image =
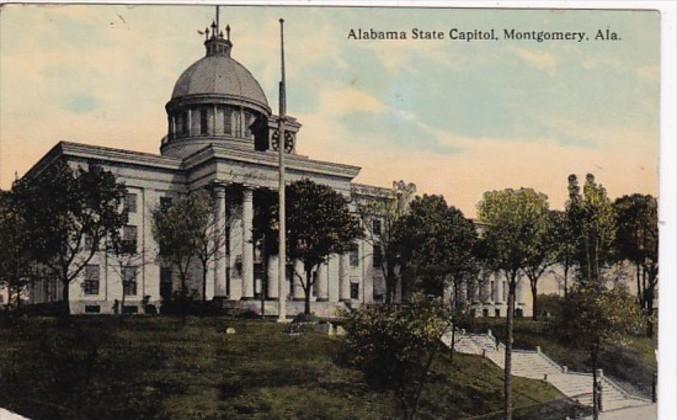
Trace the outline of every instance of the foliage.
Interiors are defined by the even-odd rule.
[[[344,325],[347,335],[343,351],[347,356],[351,364],[363,371],[369,384],[379,389],[393,390],[399,399],[406,418],[415,418],[422,389],[428,378],[430,367],[441,346],[441,337],[450,325],[447,306],[440,300],[431,300],[419,295],[414,295],[408,303],[398,307],[386,305],[369,307],[345,314]]]
[[[651,337],[653,330],[653,308],[658,282],[658,232],[657,199],[650,195],[632,194],[634,195],[620,197],[613,203],[617,216],[616,245],[618,259],[630,261],[636,267],[637,294],[640,306],[649,320],[647,324],[647,335]]]
[[[551,237],[555,239],[554,246],[554,261],[562,267],[563,272],[562,277],[557,279],[562,283],[565,298],[567,296],[569,287],[569,275],[574,265],[574,259],[576,254],[577,246],[575,232],[575,228],[573,224],[569,213],[557,210],[551,210],[552,229],[553,231]],[[553,274],[557,275],[553,270]]]
[[[533,319],[537,320],[540,313],[538,294],[538,282],[545,271],[558,262],[558,251],[561,251],[560,243],[560,238],[557,236],[559,232],[555,228],[557,222],[559,221],[560,213],[551,210],[543,217],[538,219],[535,233],[537,242],[541,245],[535,247],[528,253],[523,270],[529,281],[532,297],[532,303]]]
[[[587,174],[582,195],[576,175],[571,174],[568,179],[569,198],[566,204],[566,212],[573,226],[576,245],[576,252],[574,258],[579,281],[583,283],[602,282],[604,271],[614,259],[614,243],[616,231],[616,216],[614,208],[607,195],[606,189],[596,182],[593,174]]]
[[[173,317],[134,317],[121,324],[111,317],[72,317],[72,327],[67,328],[52,319],[31,318],[0,329],[0,339],[4,349],[0,354],[0,406],[36,420],[57,418],[80,419],[192,418],[265,419],[269,418],[330,419],[373,419],[397,417],[397,407],[389,393],[376,391],[365,385],[362,372],[335,364],[336,352],[340,339],[312,333],[291,337],[281,333],[286,326],[271,322],[189,317],[184,321]],[[502,382],[498,369],[479,357],[459,354],[454,365],[450,365],[447,354],[441,354],[433,364],[431,377],[421,397],[421,418],[465,418],[496,411],[501,405],[499,392]],[[516,378],[516,405],[523,407],[555,401],[562,397],[554,388],[539,381]],[[234,327],[236,335],[224,335],[225,327]]]
[[[591,282],[578,285],[569,295],[563,309],[561,320],[560,329],[564,337],[590,352],[593,375],[593,402],[597,391],[597,373],[600,350],[603,343],[624,343],[628,336],[638,332],[643,321],[640,311],[632,297],[622,285],[608,290],[604,284]],[[595,403],[593,407],[594,418],[597,418],[598,408]]]
[[[219,220],[218,210],[218,206],[214,198],[205,190],[200,190],[193,193],[192,207],[192,217],[194,221],[196,229],[196,256],[200,262],[202,267],[202,300],[206,302],[206,293],[208,265],[210,261],[214,261],[226,257],[220,253],[222,246],[226,243],[225,216],[225,210],[224,208],[223,220]]]
[[[483,226],[483,239],[485,262],[490,269],[503,272],[508,284],[508,305],[506,321],[506,342],[504,380],[504,414],[507,419],[512,418],[511,371],[512,341],[512,326],[515,307],[515,294],[520,272],[525,270],[531,260],[541,252],[543,235],[549,218],[547,196],[532,189],[522,188],[518,190],[509,189],[485,192],[482,200],[478,205],[479,219]]]
[[[385,303],[389,304],[394,301],[399,277],[397,267],[401,265],[399,249],[395,228],[401,218],[408,213],[409,205],[416,191],[416,186],[412,183],[407,184],[403,181],[394,181],[391,196],[381,199],[370,199],[365,202],[358,202],[358,211],[365,228],[367,241],[371,243],[372,247],[380,250],[382,257],[381,269],[385,280]]]
[[[348,200],[329,186],[318,184],[308,179],[302,179],[291,184],[286,190],[286,201],[287,255],[288,261],[293,262],[297,260],[303,263],[305,278],[298,273],[294,273],[298,278],[305,294],[305,313],[310,313],[310,293],[315,281],[311,272],[316,269],[333,254],[339,254],[348,251],[353,241],[361,237],[363,232],[357,217],[350,212],[348,205]],[[271,219],[268,225],[272,227],[268,236],[275,245],[278,213],[277,205],[273,205],[269,215]],[[268,246],[272,251],[277,246]]]
[[[210,239],[215,237],[214,231],[217,227],[215,221],[213,203],[208,194],[202,191],[197,191],[178,197],[168,209],[158,206],[152,210],[152,234],[158,246],[158,257],[165,263],[171,265],[177,269],[181,283],[180,293],[188,297],[188,280],[190,267],[195,258],[209,260],[216,252]],[[206,269],[203,269],[203,292],[205,285]]]
[[[13,191],[0,191],[0,238],[3,238],[0,242],[0,288],[8,289],[8,301],[5,307],[9,309],[14,306],[13,298],[16,302],[15,310],[20,307],[23,293],[26,287],[35,276],[36,266],[33,262],[30,250],[30,240],[26,226],[25,220],[22,216],[16,196]]]
[[[122,205],[126,190],[125,186],[117,181],[113,174],[97,165],[90,165],[88,169],[79,168],[74,170],[66,162],[59,160],[37,175],[25,177],[15,183],[14,188],[30,240],[33,259],[46,269],[48,275],[60,280],[62,284],[65,314],[68,314],[69,283],[78,276],[104,242],[116,243],[120,240],[120,230],[128,221],[127,211]]]
[[[448,205],[442,196],[434,195],[425,195],[421,197],[417,197],[411,202],[409,212],[398,220],[395,226],[395,235],[402,265],[413,276],[409,280],[408,288],[417,290],[427,294],[442,296],[445,286],[450,282],[458,289],[469,277],[473,277],[479,270],[475,252],[477,241],[477,231],[473,222],[465,218],[460,210]]]

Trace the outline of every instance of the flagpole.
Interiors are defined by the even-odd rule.
[[[279,138],[278,142],[279,198],[279,238],[278,261],[279,265],[278,274],[278,322],[286,322],[286,317],[287,282],[286,273],[286,219],[285,196],[285,159],[284,155],[285,141],[285,116],[286,112],[285,73],[284,50],[284,37],[283,28],[284,20],[280,17],[280,36],[281,58],[281,79],[279,87],[279,107],[278,126]]]

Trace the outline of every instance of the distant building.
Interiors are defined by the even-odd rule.
[[[285,149],[288,182],[306,178],[331,187],[353,201],[392,197],[392,189],[357,184],[352,181],[361,170],[357,166],[314,160],[297,153],[297,138],[302,125],[291,117],[283,139],[279,137],[278,122],[259,83],[245,67],[231,57],[233,47],[228,28],[225,37],[214,24],[205,41],[206,55],[183,72],[176,83],[170,100],[165,107],[167,114],[167,134],[161,142],[159,155],[66,142],[59,142],[29,171],[29,175],[39,172],[58,159],[64,159],[74,166],[86,167],[95,164],[111,171],[128,189],[126,204],[129,211],[129,225],[123,229],[123,239],[134,242],[142,257],[138,264],[115,270],[105,253],[98,253],[70,288],[71,313],[111,313],[116,300],[120,301],[123,293],[122,278],[127,277],[125,291],[125,312],[141,312],[144,297],[152,304],[158,305],[179,288],[179,278],[170,267],[163,266],[156,258],[157,248],[151,233],[151,210],[157,206],[169,206],[177,196],[199,189],[207,188],[218,202],[218,213],[226,225],[226,238],[220,258],[210,265],[205,298],[220,300],[224,306],[247,308],[259,311],[263,300],[266,314],[277,314],[278,280],[276,256],[264,255],[251,241],[254,216],[260,195],[276,192],[278,183],[278,146]],[[319,315],[331,315],[340,307],[383,301],[385,290],[379,253],[374,251],[370,241],[360,239],[349,253],[334,256],[315,273],[316,281],[312,293],[311,310]],[[483,296],[478,289],[472,297],[486,301],[476,307],[478,317],[486,311],[487,316],[505,315],[505,288],[499,283],[491,286],[491,294]],[[61,289],[56,280],[35,282],[30,293],[32,303],[60,300]],[[294,314],[303,310],[303,289],[288,277],[288,314]],[[191,288],[201,293],[201,275],[192,275]]]

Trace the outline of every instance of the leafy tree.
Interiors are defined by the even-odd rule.
[[[417,197],[410,203],[410,212],[399,220],[395,229],[403,265],[415,271],[414,287],[423,293],[441,296],[449,282],[455,283],[464,281],[470,273],[476,273],[477,267],[474,251],[477,240],[477,232],[473,222],[465,218],[460,210],[448,205],[442,196],[434,195],[426,195]]]
[[[305,313],[310,314],[310,291],[314,284],[312,273],[333,254],[347,252],[354,241],[362,236],[363,232],[357,217],[350,212],[347,199],[330,187],[315,183],[308,179],[302,179],[291,184],[286,190],[286,199],[287,257],[290,262],[298,260],[303,263],[304,271],[304,276],[294,271],[293,275],[297,276],[305,294]],[[270,213],[271,219],[267,226],[271,226],[270,243],[276,244],[277,217],[278,212],[276,203]]]
[[[197,194],[187,194],[176,199],[168,209],[158,206],[152,210],[152,234],[158,246],[158,257],[164,262],[176,268],[179,274],[181,285],[179,293],[181,298],[189,298],[188,284],[190,267],[197,255],[200,244],[200,236],[203,227],[201,217],[194,217],[194,212],[199,207],[197,203],[199,199]]]
[[[225,233],[225,220],[219,220],[217,213],[217,204],[212,196],[205,190],[201,190],[193,193],[193,199],[190,203],[193,205],[192,214],[193,222],[196,229],[196,256],[201,263],[202,273],[202,299],[206,302],[206,293],[208,266],[209,262],[226,257],[219,252],[226,240]]]
[[[553,233],[551,237],[555,239],[554,258],[555,262],[561,266],[563,271],[560,279],[564,292],[564,297],[568,296],[569,282],[570,274],[574,266],[575,257],[577,248],[576,238],[574,234],[575,230],[567,212],[556,210],[551,211]],[[559,274],[552,271],[557,277]]]
[[[632,194],[634,195],[619,197],[614,203],[617,216],[616,247],[619,259],[628,261],[635,265],[637,288],[637,295],[640,307],[647,317],[647,336],[653,336],[653,306],[658,280],[658,233],[657,202],[656,198],[650,195]]]
[[[575,289],[571,292],[562,307],[561,323],[559,330],[573,345],[585,348],[590,352],[593,374],[593,417],[597,420],[600,407],[597,404],[597,370],[601,346],[605,343],[623,344],[628,335],[638,332],[642,322],[641,314],[632,297],[623,285],[609,290],[602,282],[579,283]]]
[[[109,265],[121,279],[122,291],[120,301],[119,312],[120,316],[124,315],[124,309],[127,295],[126,291],[132,282],[137,282],[138,270],[146,263],[144,257],[146,253],[145,250],[139,252],[136,243],[123,240],[119,241],[109,241],[105,245],[109,260],[114,263]],[[130,279],[127,273],[128,269],[133,269],[134,277]]]
[[[503,273],[507,281],[508,289],[508,308],[506,320],[507,338],[505,356],[504,389],[505,400],[504,411],[505,418],[509,420],[512,416],[511,393],[511,362],[513,331],[513,319],[515,308],[515,294],[520,275],[527,265],[530,258],[540,251],[542,236],[540,232],[545,221],[548,217],[548,207],[547,196],[532,189],[522,188],[518,190],[509,189],[485,192],[482,200],[478,205],[479,219],[483,226],[483,239],[486,262],[489,268]]]
[[[407,184],[403,181],[393,182],[392,196],[387,198],[370,200],[366,202],[358,203],[358,209],[361,219],[364,223],[366,234],[366,239],[374,249],[380,250],[382,258],[381,270],[385,280],[385,301],[387,305],[394,301],[399,276],[397,268],[400,264],[399,257],[399,246],[396,236],[395,226],[402,217],[407,214],[409,205],[416,191],[416,186],[412,183]]]
[[[93,257],[104,241],[116,242],[120,240],[120,230],[127,222],[127,212],[122,205],[126,192],[125,186],[117,182],[113,174],[96,165],[90,165],[88,169],[79,168],[74,170],[65,161],[57,161],[35,176],[27,176],[17,182],[14,188],[29,235],[33,259],[47,270],[50,275],[61,281],[64,306],[64,315],[69,315],[69,286],[72,280],[76,278]]]
[[[422,390],[429,377],[430,367],[442,347],[441,338],[449,326],[449,315],[448,308],[441,299],[428,299],[419,294],[414,294],[409,302],[400,306],[383,305],[371,306],[344,314],[343,323],[347,334],[342,352],[350,363],[364,372],[368,384],[378,389],[391,390],[398,396],[405,419],[415,419]]]
[[[523,271],[529,281],[532,297],[532,319],[537,320],[539,315],[538,286],[538,282],[545,271],[557,262],[557,246],[559,243],[559,239],[556,235],[557,233],[554,228],[556,221],[559,214],[550,210],[547,215],[536,220],[535,230],[536,240],[541,246],[534,246],[527,255]]]
[[[616,216],[614,207],[608,197],[604,187],[596,182],[593,174],[587,174],[582,195],[576,175],[571,174],[568,179],[569,199],[566,204],[566,212],[572,224],[576,245],[576,252],[574,258],[579,281],[584,283],[599,282],[603,280],[602,274],[614,257],[614,243],[616,231]]]
[[[11,191],[0,191],[0,238],[3,238],[0,242],[0,287],[5,287],[8,291],[8,300],[6,308],[9,309],[12,305],[12,300],[16,297],[16,308],[20,308],[22,292],[34,276],[35,265],[30,252],[30,240],[25,221],[21,214],[20,204],[16,199],[16,195]]]

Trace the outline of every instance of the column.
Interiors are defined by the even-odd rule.
[[[341,254],[339,258],[339,297],[341,301],[350,301],[350,259],[349,254]]]
[[[254,267],[253,265],[254,261],[252,237],[253,207],[253,190],[250,188],[243,188],[242,227],[242,279],[243,283],[242,292],[242,299],[252,299],[254,296]]]
[[[279,296],[279,292],[278,288],[279,280],[278,276],[279,270],[279,259],[277,255],[271,255],[267,257],[267,291],[267,299],[276,300]]]
[[[328,263],[325,262],[319,265],[318,270],[318,275],[317,282],[315,286],[317,289],[317,301],[329,301],[328,278]]]
[[[226,275],[227,253],[226,245],[227,245],[226,236],[226,198],[225,187],[222,185],[217,185],[214,190],[216,217],[216,223],[214,243],[218,245],[218,249],[214,257],[214,296],[226,296]]]
[[[299,260],[295,260],[294,262],[293,285],[294,283],[293,292],[293,300],[305,300],[305,293],[303,288],[303,284],[306,281],[305,276],[305,272],[303,263]],[[300,279],[303,278],[303,280]]]
[[[504,302],[503,299],[503,281],[501,277],[499,276],[495,276],[496,297],[496,303],[500,304]]]
[[[189,107],[186,114],[187,116],[188,133],[185,133],[189,136],[191,136],[193,132],[192,121],[192,111]]]

